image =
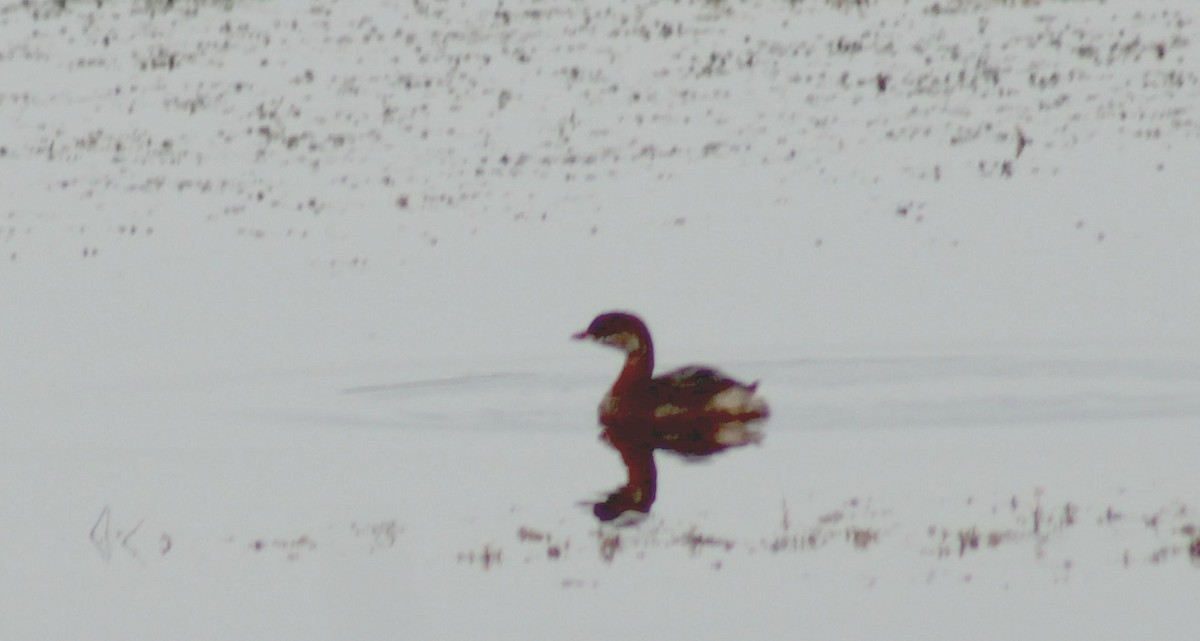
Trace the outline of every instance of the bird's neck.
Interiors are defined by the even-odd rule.
[[[613,387],[613,391],[618,393],[635,385],[651,380],[654,364],[653,348],[647,336],[637,348],[629,352],[624,366],[616,382]]]

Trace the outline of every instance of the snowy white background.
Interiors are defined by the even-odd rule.
[[[1197,2],[917,0],[895,2],[418,0],[192,2],[30,2],[0,5],[0,611],[0,639],[669,639],[1194,639],[1200,590],[1200,336],[1200,62]],[[595,406],[620,364],[612,353],[569,341],[598,311],[634,309],[651,325],[663,368],[701,361],[758,380],[774,411],[765,443],[697,466],[666,458],[655,513],[636,529],[600,529],[580,503],[621,483],[620,459],[596,439]]]

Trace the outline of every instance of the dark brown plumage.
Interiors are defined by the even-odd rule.
[[[655,499],[657,475],[653,456],[654,450],[665,450],[689,457],[708,456],[729,448],[759,442],[761,438],[757,424],[768,417],[769,410],[764,400],[756,393],[757,383],[743,384],[710,367],[690,365],[653,378],[654,355],[650,334],[645,324],[634,315],[622,312],[610,312],[598,316],[586,330],[575,335],[575,339],[587,339],[622,350],[627,354],[625,365],[612,388],[599,405],[599,419],[604,428],[602,438],[618,450],[629,472],[628,483],[594,506],[594,514],[603,521],[611,520],[628,511],[648,513]]]

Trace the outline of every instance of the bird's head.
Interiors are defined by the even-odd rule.
[[[623,312],[607,312],[596,317],[586,330],[573,335],[575,340],[590,340],[619,349],[627,353],[631,353],[648,347],[650,342],[648,329],[644,323],[635,315]]]

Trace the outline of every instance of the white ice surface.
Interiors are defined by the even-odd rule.
[[[1195,40],[1200,4],[1186,0],[1116,2],[686,2],[244,1],[232,7],[182,0],[169,10],[154,2],[11,2],[0,8],[0,517],[0,639],[918,639],[1189,640],[1197,634],[1200,542],[1200,257],[1200,57]],[[616,353],[567,340],[601,310],[633,309],[652,327],[661,368],[705,362],[760,385],[773,410],[764,443],[698,465],[664,457],[653,515],[637,527],[601,530],[581,503],[621,483],[620,459],[596,439],[595,407],[620,365]]]

